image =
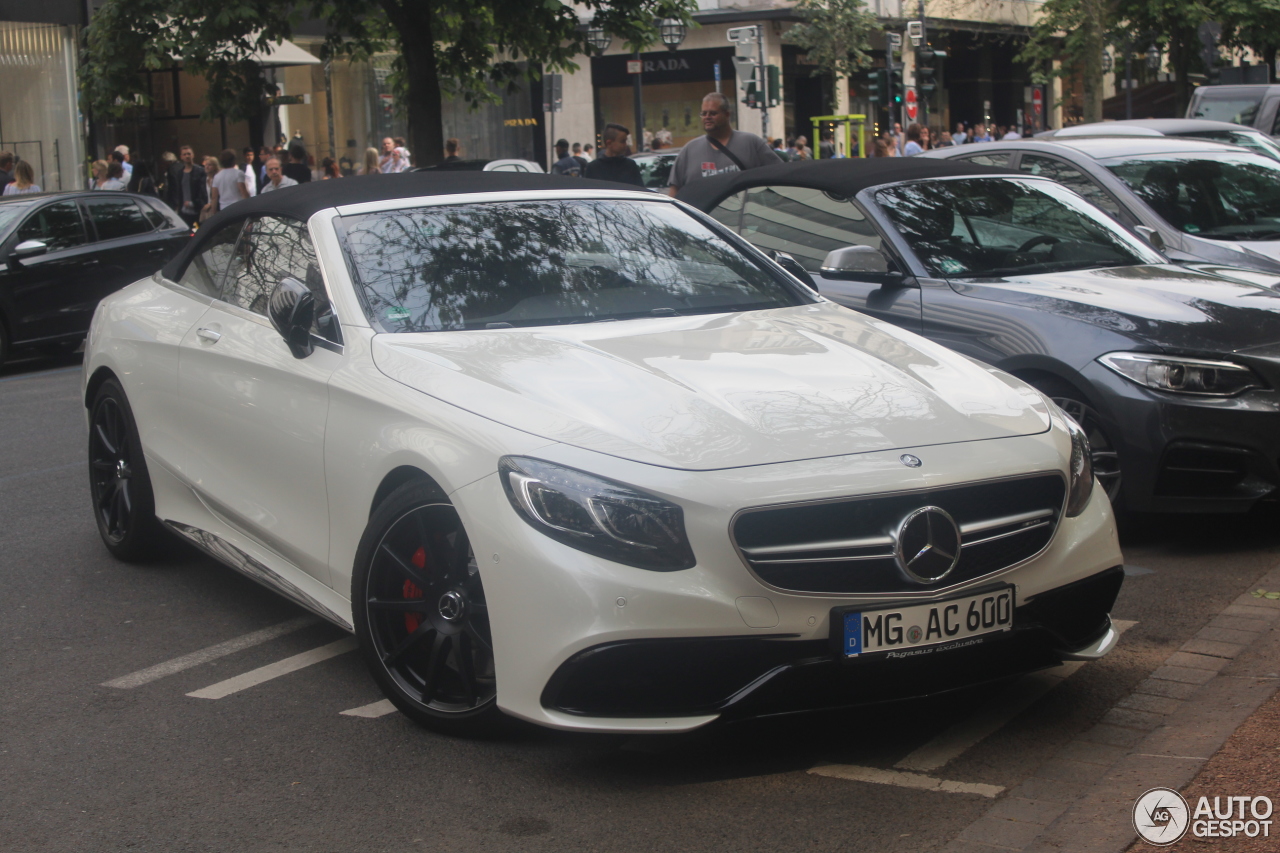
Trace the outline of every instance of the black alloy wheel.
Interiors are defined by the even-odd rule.
[[[1048,396],[1081,427],[1089,441],[1094,474],[1113,506],[1119,509],[1121,504],[1122,471],[1116,444],[1110,439],[1097,411],[1084,400],[1084,395],[1064,382],[1044,380],[1031,383]]]
[[[161,528],[155,516],[154,499],[144,458],[133,417],[123,390],[114,378],[103,383],[94,396],[90,414],[89,459],[90,487],[95,518],[101,538],[112,555],[126,562],[140,561],[153,555]]]
[[[368,667],[385,694],[405,715],[430,728],[452,734],[484,734],[493,732],[501,723],[502,713],[497,709],[493,646],[486,600],[476,561],[456,510],[425,483],[410,483],[395,491],[373,515],[358,550],[352,597],[355,627]]]

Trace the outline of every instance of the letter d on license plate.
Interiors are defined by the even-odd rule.
[[[848,657],[879,653],[899,653],[905,657],[972,645],[966,641],[985,635],[1009,630],[1012,626],[1016,591],[1012,585],[967,597],[883,610],[836,611],[833,615],[842,627],[842,651]]]

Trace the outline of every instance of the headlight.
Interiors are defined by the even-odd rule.
[[[499,474],[509,500],[520,515],[542,533],[573,548],[620,563],[653,571],[673,571],[691,568],[696,561],[684,530],[682,509],[675,504],[612,481],[536,459],[509,456],[500,459]]]
[[[1087,506],[1092,493],[1094,481],[1091,450],[1087,436],[1079,424],[1055,403],[1046,396],[1044,398],[1052,414],[1061,419],[1067,427],[1071,440],[1071,451],[1068,474],[1068,495],[1066,509],[1066,516],[1071,517],[1079,516]]]
[[[1104,355],[1098,359],[1106,366],[1125,377],[1146,387],[1167,392],[1206,396],[1233,396],[1250,389],[1266,387],[1264,382],[1249,368],[1230,362],[1118,352]]]

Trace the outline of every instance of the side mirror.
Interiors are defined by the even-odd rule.
[[[837,279],[874,281],[886,284],[900,282],[904,277],[893,262],[879,249],[866,245],[853,245],[831,251],[824,260],[821,267],[822,276]]]
[[[11,251],[11,257],[15,260],[19,260],[45,254],[48,250],[47,244],[40,240],[31,239],[20,243]]]
[[[1158,251],[1164,252],[1166,248],[1166,244],[1160,232],[1153,228],[1141,225],[1138,225],[1133,228],[1148,244]]]
[[[765,252],[781,267],[817,293],[819,288],[807,270],[793,256],[788,253],[770,249]]]
[[[312,353],[311,329],[315,314],[315,301],[312,292],[302,283],[294,278],[289,277],[281,280],[272,291],[268,306],[268,314],[273,326],[283,338],[295,358],[305,358]]]

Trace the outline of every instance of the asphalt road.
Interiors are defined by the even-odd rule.
[[[215,700],[185,694],[343,639],[340,631],[318,622],[134,687],[108,687],[102,683],[304,616],[295,606],[177,543],[163,560],[141,567],[118,564],[102,549],[89,511],[83,412],[76,359],[17,363],[0,369],[0,850],[9,851],[580,851],[923,851],[947,842],[992,804],[982,795],[922,790],[821,776],[806,771],[823,763],[887,769],[960,722],[988,720],[992,732],[931,773],[941,779],[1007,788],[1017,784],[1067,740],[1093,722],[1264,571],[1280,561],[1280,513],[1271,507],[1241,518],[1191,517],[1129,519],[1121,530],[1127,560],[1134,568],[1113,615],[1135,623],[1107,659],[1083,666],[1019,714],[1003,713],[1020,686],[886,708],[721,727],[683,736],[645,738],[572,735],[528,728],[496,742],[450,739],[419,729],[394,712],[374,719],[341,714],[381,699],[354,653],[340,654]]]

